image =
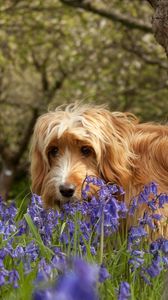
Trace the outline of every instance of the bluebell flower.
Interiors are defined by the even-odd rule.
[[[140,192],[138,196],[138,201],[137,201],[139,206],[139,204],[148,203],[148,195],[149,197],[148,193]]]
[[[158,184],[154,182],[151,182],[148,186],[149,189],[149,193],[151,193],[155,196],[157,196],[158,190]]]
[[[86,184],[85,185],[82,189],[82,197],[83,199],[87,199],[88,197],[88,193],[90,190],[90,186],[88,183]]]
[[[35,261],[38,257],[39,251],[39,249],[37,245],[36,246],[34,241],[33,241],[31,242],[26,246],[25,251],[25,255],[30,257],[31,261]]]
[[[91,183],[91,184],[102,187],[102,186],[106,185],[105,181],[102,179],[95,176],[86,176],[84,183],[85,182],[89,184]]]
[[[142,267],[140,271],[140,275],[141,277],[147,285],[152,285],[151,281],[149,279],[147,275],[146,277],[146,271],[144,267]]]
[[[81,231],[83,236],[85,239],[85,240],[89,240],[90,236],[91,230],[88,223],[83,221],[84,222],[80,221],[79,220],[80,230]]]
[[[149,200],[148,203],[148,207],[153,211],[157,210],[158,207],[155,199],[151,199],[153,200]]]
[[[90,251],[92,255],[96,255],[96,250],[94,246],[90,246]]]
[[[52,258],[51,263],[52,267],[62,272],[62,273],[65,272],[66,268],[67,270],[67,263],[66,256],[63,252],[60,256],[60,254],[58,255],[56,255]]]
[[[155,229],[155,226],[153,222],[153,218],[147,213],[149,212],[144,212],[144,215],[141,219],[140,217],[139,224],[145,226],[143,225],[148,225],[151,229]]]
[[[168,240],[163,240],[161,244],[161,250],[162,250],[164,254],[168,254]]]
[[[56,295],[54,290],[50,288],[46,288],[45,290],[41,289],[42,290],[38,290],[38,289],[33,292],[32,299],[35,300],[58,300],[58,299]],[[63,300],[65,299],[61,299],[61,297],[59,300]]]
[[[4,266],[3,260],[4,259],[0,258],[0,268],[3,268]]]
[[[131,256],[131,257],[128,262],[129,264],[130,266],[131,264],[131,270],[133,271],[143,265],[144,261],[144,251],[142,250],[133,249],[130,254]]]
[[[12,255],[12,257],[15,258],[21,258],[25,255],[25,251],[23,247],[19,245],[13,250]]]
[[[19,275],[18,271],[14,269],[15,270],[10,271],[9,274],[9,282],[11,285],[12,283],[14,288],[18,288],[18,286]]]
[[[128,240],[129,243],[132,243],[133,241],[138,239],[138,240],[140,239],[141,241],[142,238],[147,236],[147,232],[145,231],[144,227],[140,225],[141,226],[132,226],[129,231]]]
[[[167,269],[168,265],[168,257],[166,256],[162,256],[162,261],[163,263],[166,267]]]
[[[34,282],[34,283],[37,287],[39,283],[43,283],[44,281],[48,281],[48,277],[43,269],[39,269],[41,270],[38,270],[36,278]]]
[[[124,195],[125,193],[123,189],[121,188],[123,187],[120,187],[115,184],[108,184],[107,187],[108,185],[108,189],[110,193],[114,195],[115,194],[118,192],[120,195]]]
[[[110,274],[109,273],[103,264],[100,266],[99,273],[99,282],[101,283],[105,281],[106,279],[110,278]]]
[[[160,249],[160,245],[158,241],[154,241],[150,244],[149,248],[149,252],[154,255],[157,254],[159,249]]]
[[[133,271],[138,268],[142,265],[143,265],[144,261],[144,259],[140,257],[135,257],[137,256],[134,257],[130,259],[129,259],[128,263],[130,264],[128,265],[132,265],[132,271]]]
[[[120,207],[120,217],[122,218],[126,218],[126,217],[128,210],[128,209],[125,202],[122,201],[118,203]]]
[[[69,243],[69,238],[66,232],[63,232],[60,236],[59,241],[60,239],[60,242],[65,244],[66,245],[70,244]]]
[[[131,216],[133,216],[134,215],[137,208],[138,207],[137,198],[133,198],[131,202],[131,203],[128,214]]]
[[[21,219],[18,224],[18,229],[17,236],[22,236],[20,235],[26,234],[26,233],[28,230],[28,225],[25,219]]]
[[[8,283],[8,280],[7,279],[9,275],[9,271],[7,270],[3,267],[0,269],[0,286],[2,286]]]
[[[53,270],[52,264],[48,264],[44,258],[42,258],[39,263],[38,265],[38,269],[40,273],[42,271],[45,277],[49,279],[50,278],[52,277],[52,268]]]
[[[160,221],[163,217],[161,214],[155,214],[157,213],[153,214],[152,213],[151,217],[156,220]]]
[[[159,204],[159,208],[164,208],[164,204],[168,203],[168,194],[165,194],[163,193],[158,196]]]
[[[4,285],[5,285],[6,279],[3,273],[2,272],[1,270],[0,272],[0,287]]]
[[[138,256],[143,257],[145,252],[142,250],[137,249],[139,250],[134,249],[136,250],[132,250],[131,255],[134,256]]]
[[[162,268],[158,262],[154,260],[153,260],[151,265],[146,269],[146,271],[149,275],[152,279],[153,278],[159,275],[162,269]]]
[[[66,270],[63,274],[59,276],[57,281],[53,287],[49,287],[46,289],[39,289],[39,291],[37,287],[33,294],[33,300],[39,300],[41,299],[46,300],[50,299],[55,300],[61,299],[68,300],[98,300],[97,292],[96,287],[96,283],[98,279],[98,274],[99,270],[98,266],[94,265],[90,265],[84,261],[78,258],[72,259],[72,267]]]
[[[6,248],[4,246],[1,250],[0,248],[0,258],[3,259],[4,259],[7,253]]]
[[[128,300],[130,298],[131,294],[130,290],[130,286],[128,282],[121,282],[119,288],[118,300]]]

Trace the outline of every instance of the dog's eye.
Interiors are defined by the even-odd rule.
[[[86,156],[89,156],[92,152],[92,151],[91,147],[86,146],[82,146],[81,149],[81,153]]]
[[[58,153],[59,150],[58,147],[53,147],[49,150],[48,155],[51,157],[56,157]]]

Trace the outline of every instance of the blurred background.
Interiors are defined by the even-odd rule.
[[[0,24],[0,193],[10,198],[15,197],[21,197],[30,191],[29,174],[29,160],[28,155],[33,127],[38,116],[50,109],[54,109],[58,105],[72,102],[76,100],[81,100],[98,104],[107,103],[111,110],[128,111],[134,113],[143,121],[168,121],[168,80],[167,73],[168,69],[167,60],[164,50],[155,40],[152,30],[151,22],[153,11],[147,1],[112,0],[0,0],[1,15]]]

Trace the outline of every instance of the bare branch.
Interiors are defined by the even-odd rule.
[[[127,27],[131,29],[138,29],[145,32],[152,33],[152,26],[148,23],[143,22],[127,15],[124,15],[115,10],[114,10],[110,12],[106,10],[97,8],[90,3],[82,1],[68,0],[59,0],[64,4],[73,7],[82,9],[89,12],[99,15],[108,19],[115,22],[118,22]]]
[[[158,4],[158,0],[147,0],[153,8],[156,8]]]
[[[132,46],[130,47],[126,45],[122,44],[123,49],[124,49],[132,53],[133,53],[144,61],[148,64],[153,65],[155,65],[163,69],[168,70],[168,64],[156,59],[153,59],[152,60],[150,52],[149,54],[145,53],[140,49],[138,47]]]

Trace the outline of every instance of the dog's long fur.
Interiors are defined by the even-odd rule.
[[[36,124],[33,137],[31,153],[31,165],[32,187],[33,192],[41,195],[46,207],[51,207],[56,204],[65,203],[68,199],[62,196],[59,190],[59,186],[64,183],[73,184],[75,187],[74,195],[68,200],[75,201],[81,197],[81,189],[83,181],[87,175],[92,175],[101,177],[107,182],[114,182],[123,187],[126,192],[126,201],[129,202],[132,197],[138,194],[144,185],[154,181],[159,184],[159,192],[168,192],[168,126],[150,123],[144,123],[140,124],[138,120],[132,113],[111,112],[104,107],[74,104],[64,107],[66,108],[58,107],[55,111],[46,113],[39,118]],[[90,150],[88,155],[84,155],[81,152],[82,147],[89,147]],[[58,154],[50,155],[55,146],[57,150]],[[161,212],[167,217],[168,215],[168,208]],[[144,213],[141,210],[140,214]]]

